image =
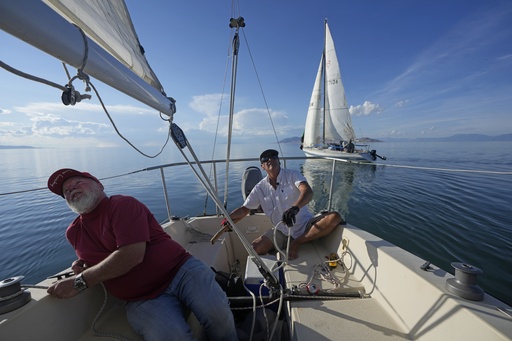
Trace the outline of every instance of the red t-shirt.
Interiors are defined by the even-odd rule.
[[[66,237],[76,251],[78,258],[84,261],[87,266],[93,266],[101,262],[119,247],[143,241],[147,242],[145,255],[143,261],[128,272],[123,275],[103,282],[107,289],[112,295],[120,299],[129,301],[154,298],[166,289],[182,265],[191,255],[165,232],[146,206],[134,198],[127,196],[115,195],[104,199],[92,212],[78,216],[71,224],[66,231]]]

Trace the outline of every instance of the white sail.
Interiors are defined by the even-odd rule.
[[[155,75],[141,51],[141,47],[124,0],[95,1],[58,0],[42,0],[49,6],[70,22],[76,24],[83,30],[85,34],[150,85],[159,90],[162,90],[162,86]]]
[[[333,40],[327,23],[325,23],[326,36],[325,45],[325,52],[326,56],[325,67],[325,94],[326,98],[325,119],[325,143],[338,143],[342,140],[346,141],[355,140],[355,136],[347,103],[339,65]]]
[[[324,47],[320,64],[315,81],[308,110],[301,148],[308,157],[332,157],[346,160],[366,162],[373,162],[377,156],[375,151],[370,151],[368,145],[357,145],[357,148],[345,149],[343,143],[356,142],[356,137],[354,131],[342,81],[340,69],[334,44],[327,22],[325,21],[325,30]]]
[[[322,55],[312,93],[309,107],[307,115],[304,136],[303,146],[308,147],[312,147],[322,143],[321,136],[321,113],[322,115],[321,108],[322,104],[321,101],[322,97],[322,93],[323,55]]]

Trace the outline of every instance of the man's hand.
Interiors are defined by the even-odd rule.
[[[220,223],[220,226],[224,227],[225,228],[227,229],[225,230],[230,230],[231,232],[231,225],[229,223],[228,218],[224,218]]]
[[[300,211],[299,207],[295,206],[293,206],[285,212],[283,214],[282,220],[288,227],[292,227],[295,223],[296,219],[295,217],[298,212]]]
[[[73,262],[71,268],[73,271],[75,275],[76,275],[84,271],[85,269],[85,264],[83,260],[78,259]]]
[[[47,293],[57,298],[64,299],[70,298],[77,295],[81,292],[74,288],[74,277],[63,279],[54,283],[48,288]]]

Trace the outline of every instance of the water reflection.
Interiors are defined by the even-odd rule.
[[[339,162],[334,162],[334,177],[332,185],[332,200],[330,208],[328,200],[331,189],[331,176],[333,173],[333,160],[316,160],[306,159],[301,167],[301,171],[308,180],[315,193],[314,197],[310,204],[311,209],[315,212],[328,209],[337,211],[344,216],[349,215],[349,202],[354,191],[354,186],[362,185],[367,186],[372,183],[375,177],[376,165],[360,165],[351,163]]]

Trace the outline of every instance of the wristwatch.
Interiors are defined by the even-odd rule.
[[[81,273],[77,275],[74,280],[74,286],[73,284],[74,289],[81,291],[83,291],[88,288],[87,284],[84,278],[82,273]]]

